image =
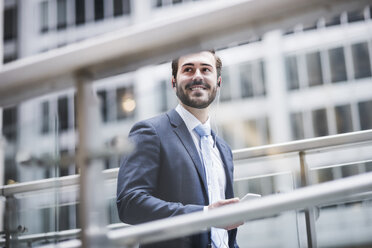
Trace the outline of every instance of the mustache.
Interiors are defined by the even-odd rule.
[[[202,86],[208,89],[212,88],[210,87],[211,86],[207,84],[202,81],[199,81],[196,80],[192,81],[185,86],[187,88],[189,88],[193,86]]]

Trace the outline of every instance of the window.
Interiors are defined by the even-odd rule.
[[[245,98],[249,97],[253,97],[254,93],[253,89],[252,72],[253,74],[252,64],[248,63],[246,63],[239,66],[240,76],[241,93],[241,97]]]
[[[131,9],[130,0],[123,0],[123,14],[125,15],[129,15],[131,13]]]
[[[168,89],[169,85],[168,85],[166,80],[164,80],[160,82],[160,112],[164,112],[168,110],[168,96],[167,98],[168,93]]]
[[[221,96],[220,94],[221,101],[227,101],[231,100],[231,85],[230,81],[229,68],[227,67],[223,67],[221,72],[222,80],[220,91]]]
[[[287,86],[289,90],[299,89],[299,80],[298,71],[297,60],[296,56],[287,56],[285,59],[285,66],[286,72]]]
[[[358,103],[359,114],[360,120],[360,125],[362,130],[372,129],[372,114],[371,116],[372,110],[372,100],[368,101],[366,101]]]
[[[68,130],[69,126],[68,109],[68,99],[67,97],[63,97],[58,99],[58,117],[59,127],[59,131],[64,131]]]
[[[172,0],[172,3],[175,4],[182,3],[182,0]]]
[[[352,119],[351,110],[351,106],[349,105],[341,105],[335,107],[336,120],[337,132],[340,133],[350,132],[353,131]]]
[[[162,0],[154,0],[154,3],[153,3],[156,8],[162,7],[162,4],[163,6]]]
[[[117,119],[123,119],[133,117],[134,115],[135,110],[136,106],[136,102],[134,96],[133,90],[133,86],[128,87],[118,88],[116,92],[117,113]]]
[[[4,21],[3,25],[4,31],[4,41],[6,41],[13,40],[17,38],[17,24],[17,8],[16,6],[12,6],[12,7],[4,9]]]
[[[321,136],[325,136],[329,134],[327,120],[326,109],[318,109],[313,111],[312,110],[312,115],[314,132],[314,136],[317,137]]]
[[[315,53],[310,53],[306,55],[307,70],[308,78],[308,82],[309,86],[314,86],[323,84],[322,71],[321,63],[320,52],[313,52]]]
[[[48,13],[49,15],[48,6],[48,2],[46,1],[44,1],[40,3],[40,32],[44,33],[48,32],[49,28],[49,22]]]
[[[113,0],[114,12],[114,16],[120,16],[124,14],[125,15],[131,14],[130,13],[130,0]]]
[[[16,141],[17,137],[17,129],[18,115],[18,111],[16,106],[14,107],[4,108],[3,111],[3,121],[2,125],[3,129],[2,128],[3,135],[7,140],[8,141]]]
[[[341,24],[341,20],[339,15],[332,17],[331,19],[326,21],[325,26],[328,27],[332,26],[339,25]]]
[[[338,82],[345,81],[347,80],[347,76],[346,69],[344,52],[343,47],[340,47],[329,50],[329,57],[331,73],[331,82]]]
[[[291,125],[292,129],[292,139],[295,140],[303,139],[305,138],[304,131],[303,116],[301,112],[297,112],[299,113],[291,113],[290,118]]]
[[[363,21],[364,19],[363,9],[356,11],[352,11],[347,13],[348,21],[350,23],[352,22]]]
[[[75,0],[75,24],[78,25],[83,24],[85,21],[85,0]]]
[[[257,87],[256,93],[260,95],[266,95],[266,85],[265,68],[265,62],[262,60],[261,60],[258,65],[259,66],[258,77],[258,81],[256,85]]]
[[[66,0],[57,0],[57,30],[64,29],[67,27],[67,4]]]
[[[246,147],[249,147],[262,145],[269,144],[271,139],[270,134],[269,127],[268,118],[264,117],[266,118],[262,118],[255,120],[248,120],[244,122],[243,121],[244,135],[244,142]]]
[[[101,20],[104,18],[104,1],[102,0],[94,0],[94,13],[95,19],[96,21]]]
[[[15,161],[15,156],[11,156],[13,157],[6,157],[4,162],[5,168],[4,177],[4,181],[6,185],[14,183],[18,181],[18,174],[17,165]]]
[[[123,15],[123,1],[121,0],[114,0],[113,3],[114,10],[113,13],[114,11],[114,16],[119,16]]]
[[[102,91],[98,91],[97,94],[100,100],[100,107],[101,117],[103,122],[107,122],[108,121],[108,117],[107,100],[107,91],[105,90],[100,90]]]
[[[60,177],[67,176],[70,174],[69,171],[69,167],[71,166],[64,165],[60,165],[59,171],[59,175]],[[62,158],[64,158],[69,155],[69,154],[68,150],[61,150],[60,152],[60,156],[63,161],[64,159]]]
[[[41,105],[41,118],[42,116],[41,125],[41,133],[44,134],[48,133],[50,130],[49,122],[50,116],[49,111],[49,102],[43,102]]]
[[[365,42],[361,43],[353,44],[351,48],[352,48],[352,54],[354,69],[354,78],[356,79],[368,77],[371,77],[371,69],[370,58],[368,48],[368,42]]]

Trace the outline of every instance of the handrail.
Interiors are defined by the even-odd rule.
[[[372,130],[368,130],[364,131],[361,131],[350,133],[308,139],[270,145],[234,150],[233,155],[234,161],[278,154],[281,154],[293,152],[298,152],[318,149],[328,147],[372,141]],[[44,179],[35,181],[2,186],[0,188],[0,195],[5,196],[10,196],[18,193],[22,193],[39,190],[47,189],[52,187],[61,186],[59,187],[75,185],[79,184],[79,175],[64,176],[66,177]],[[116,179],[119,168],[115,168],[103,171],[104,180]]]
[[[108,232],[109,239],[119,245],[127,245],[129,247],[138,243],[144,244],[194,234],[200,232],[212,226],[227,226],[244,221],[273,216],[285,211],[302,209],[336,200],[346,196],[371,190],[372,184],[372,173],[366,173],[366,174],[354,176],[334,181],[306,187],[287,193],[266,196],[258,199],[222,207],[206,212],[199,212],[151,222],[127,228],[124,231],[120,229]]]
[[[234,150],[233,153],[234,160],[239,160],[258,157],[274,155],[294,152],[298,152],[312,150],[349,144],[365,142],[372,141],[372,130],[366,130],[364,131],[360,131],[341,134],[327,136],[308,139],[293,141],[285,143],[276,144],[261,146],[257,147]]]

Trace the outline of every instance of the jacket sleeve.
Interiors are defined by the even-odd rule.
[[[176,202],[168,202],[154,196],[156,191],[158,176],[161,160],[161,146],[159,137],[156,132],[155,128],[148,122],[139,122],[130,130],[129,138],[134,144],[136,148],[130,155],[124,157],[121,163],[118,176],[117,193],[117,207],[119,216],[122,221],[129,224],[137,224],[154,220],[203,210],[203,206],[197,205],[186,205]]]

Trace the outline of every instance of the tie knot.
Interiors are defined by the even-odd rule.
[[[194,129],[199,136],[202,137],[206,136],[211,135],[211,130],[208,126],[204,126],[201,124],[197,126]]]

